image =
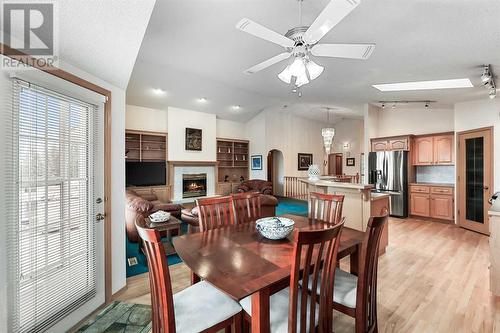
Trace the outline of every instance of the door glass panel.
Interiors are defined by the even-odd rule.
[[[484,164],[484,141],[483,137],[465,139],[465,155],[466,161],[465,165],[466,209],[466,218],[467,220],[479,223],[484,223],[484,213],[483,215],[484,199],[483,191],[484,183],[484,172],[483,168]]]

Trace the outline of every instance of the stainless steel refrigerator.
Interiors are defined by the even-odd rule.
[[[388,193],[390,196],[390,215],[400,217],[408,217],[408,151],[386,151],[384,152],[370,152],[368,161],[369,183],[375,185],[374,191]]]

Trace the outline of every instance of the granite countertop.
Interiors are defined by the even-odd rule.
[[[370,190],[374,187],[373,184],[350,183],[337,182],[321,179],[317,181],[311,181],[307,178],[301,178],[303,179],[299,179],[299,181],[312,185],[318,186],[331,187],[350,189],[366,190]]]
[[[411,182],[410,185],[414,185],[431,186],[449,187],[455,187],[455,184],[451,183],[438,183],[420,182]]]
[[[493,205],[490,208],[488,212],[489,215],[494,216],[500,216],[500,200],[497,199]]]
[[[388,198],[390,195],[386,193],[375,192],[371,192],[371,198],[370,196],[371,201],[380,200],[378,199]]]

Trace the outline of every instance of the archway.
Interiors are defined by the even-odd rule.
[[[273,194],[279,196],[284,196],[284,157],[282,151],[275,149],[273,149],[268,152],[267,161],[267,179],[273,183]]]

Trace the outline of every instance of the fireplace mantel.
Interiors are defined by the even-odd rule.
[[[209,167],[213,169],[213,174],[211,171],[209,176],[207,178],[207,189],[208,195],[214,195],[215,193],[216,185],[218,177],[218,161],[174,161],[170,160],[167,161],[168,171],[168,184],[172,187],[171,195],[171,199],[175,202],[181,202],[185,201],[176,195],[176,184],[180,181],[175,179],[179,173],[178,168],[182,168],[191,167],[199,169],[205,167]],[[192,172],[196,173],[199,171],[194,171]]]

